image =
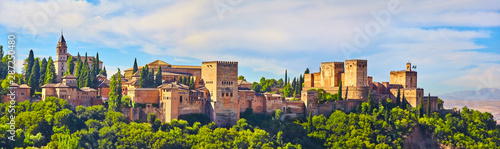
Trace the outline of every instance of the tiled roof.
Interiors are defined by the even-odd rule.
[[[16,83],[12,83],[14,84],[10,84],[10,87],[18,87],[20,86]]]
[[[238,85],[252,85],[252,83],[242,80],[238,80]]]
[[[155,60],[157,61],[152,62],[147,65],[152,66],[169,66],[172,65],[165,62],[160,60]]]
[[[131,76],[134,77],[140,77],[140,71],[138,71],[136,72]]]
[[[26,84],[22,84],[18,87],[21,88],[32,88]]]
[[[98,86],[99,87],[110,87],[109,84],[110,84],[110,80],[105,80],[101,82]]]
[[[64,76],[63,75],[62,79],[75,79],[78,78],[73,75],[69,74]]]
[[[188,90],[189,88],[189,86],[175,82],[170,83],[164,84],[158,87],[158,88],[167,89],[183,89]]]
[[[88,87],[84,87],[79,90],[81,90],[85,92],[93,92],[98,90]]]

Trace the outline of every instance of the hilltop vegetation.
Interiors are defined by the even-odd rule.
[[[310,115],[306,117],[293,120],[287,118],[283,121],[279,120],[282,114],[280,110],[271,115],[258,115],[249,110],[241,114],[241,118],[237,125],[227,128],[217,128],[214,123],[202,124],[198,121],[191,124],[184,120],[175,120],[170,123],[162,123],[153,116],[149,117],[147,123],[127,122],[124,115],[102,106],[78,107],[74,110],[70,110],[66,100],[50,97],[44,101],[32,103],[26,101],[18,103],[15,108],[16,141],[12,142],[7,139],[9,126],[5,124],[9,121],[7,111],[9,103],[0,104],[0,146],[7,148],[23,147],[78,148],[396,148],[405,147],[404,139],[417,126],[422,128],[442,144],[462,148],[498,148],[500,144],[500,127],[496,125],[491,114],[463,108],[460,113],[450,113],[444,116],[438,113],[426,114],[415,108],[407,109],[386,101],[379,103],[365,102],[355,112],[347,113],[340,111],[333,111],[329,117],[321,115],[317,116]]]

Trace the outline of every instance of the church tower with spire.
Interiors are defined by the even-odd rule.
[[[55,66],[55,71],[57,75],[57,81],[60,82],[61,82],[61,80],[67,70],[66,66],[68,65],[66,64],[68,55],[67,52],[67,46],[63,34],[61,30],[61,36],[58,42],[58,44],[56,48],[57,50],[57,56],[55,62],[54,60]]]

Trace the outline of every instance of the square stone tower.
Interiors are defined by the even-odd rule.
[[[398,84],[403,86],[403,88],[413,89],[417,88],[417,72],[412,70],[411,67],[411,63],[407,63],[406,70],[396,71],[391,71],[390,74],[390,84]]]
[[[341,79],[341,73],[345,72],[344,71],[344,62],[322,62],[321,65],[321,79],[322,77],[321,86],[324,87],[338,87],[339,83]]]
[[[238,95],[238,62],[218,61],[211,61],[209,62],[202,62],[201,78],[204,82],[205,86],[210,92],[210,106],[208,110],[209,118],[219,126],[231,126],[236,124],[240,117],[240,113]]]
[[[345,72],[344,72],[345,82],[343,82],[343,86],[367,86],[367,60],[360,60],[356,59],[354,60],[346,60],[345,63]]]

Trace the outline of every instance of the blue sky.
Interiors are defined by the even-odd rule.
[[[263,76],[267,78],[282,78],[287,68],[290,76],[299,76],[307,67],[313,72],[317,72],[321,62],[334,61],[343,61],[347,59],[368,59],[368,75],[373,76],[375,82],[389,81],[389,71],[404,69],[406,62],[411,61],[418,69],[418,86],[425,89],[426,93],[436,94],[489,87],[500,88],[500,7],[500,2],[492,0],[464,0],[460,1],[448,0],[423,0],[419,1],[399,0],[383,0],[379,1],[361,0],[351,1],[337,0],[327,1],[279,0],[275,1],[259,0],[208,0],[174,1],[152,0],[147,3],[131,0],[99,0],[85,1],[63,0],[14,0],[16,1],[0,1],[0,36],[4,37],[0,44],[6,46],[8,34],[15,33],[17,37],[17,59],[21,61],[26,58],[29,50],[33,49],[36,56],[42,57],[55,56],[57,42],[63,28],[69,54],[75,53],[94,55],[98,52],[109,73],[115,72],[119,68],[123,70],[132,67],[134,58],[138,59],[139,65],[143,65],[158,59],[177,65],[200,65],[202,61],[215,60],[239,61],[239,74],[244,76],[250,81],[257,81]],[[342,49],[346,45],[351,45],[358,49]]]

